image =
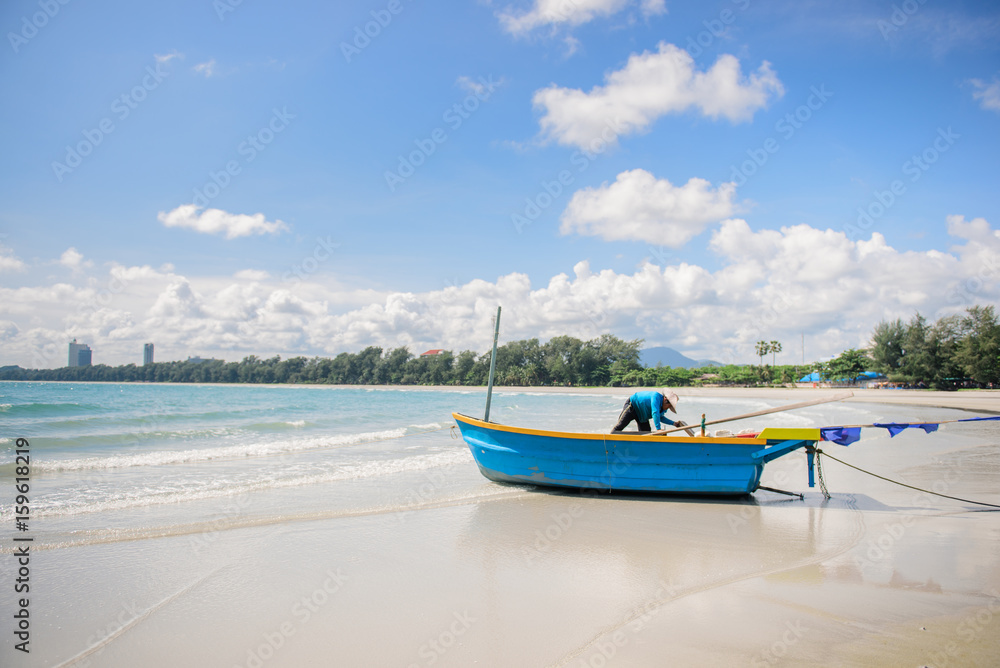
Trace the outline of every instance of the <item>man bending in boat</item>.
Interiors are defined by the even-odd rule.
[[[658,391],[635,392],[626,400],[618,420],[611,433],[617,433],[623,431],[634,419],[640,432],[651,432],[649,420],[653,420],[656,430],[662,429],[662,423],[678,427],[686,426],[684,422],[679,420],[674,421],[667,417],[667,410],[677,413],[676,406],[679,399],[678,395],[669,389],[665,389]],[[691,436],[695,435],[692,430],[686,429],[687,433]]]

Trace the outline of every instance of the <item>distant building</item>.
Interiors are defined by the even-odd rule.
[[[218,361],[213,358],[202,358],[199,356],[191,357],[189,356],[186,361],[187,363],[198,364],[207,362]]]
[[[431,349],[421,354],[420,357],[429,356],[434,356],[443,354],[446,351],[443,349]]]
[[[143,365],[154,364],[154,343],[144,343],[143,360]]]
[[[92,351],[87,344],[78,344],[75,338],[69,345],[68,363],[68,367],[89,366],[92,364]]]

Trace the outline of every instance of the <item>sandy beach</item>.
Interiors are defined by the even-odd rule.
[[[740,498],[589,494],[491,483],[482,478],[461,440],[453,441],[444,425],[440,431],[385,442],[386,452],[401,453],[423,442],[451,453],[439,464],[385,478],[357,477],[311,485],[279,486],[243,494],[94,516],[92,529],[72,531],[32,553],[32,655],[14,655],[8,644],[3,665],[46,666],[592,666],[995,666],[1000,652],[1000,513],[899,487],[829,461],[823,466],[832,499],[807,486],[804,456],[782,458],[767,465],[762,484],[805,494],[802,500],[764,491]],[[1000,505],[1000,426],[987,423],[950,425],[934,435],[911,429],[891,439],[882,431],[848,448],[824,443],[839,459],[923,489]],[[1000,410],[1000,392],[857,391],[851,401],[815,407],[793,419],[833,424],[852,419],[942,420]],[[553,406],[593,413],[586,423],[599,429],[630,389],[496,388],[496,409],[520,419]],[[757,390],[708,388],[682,391],[681,407],[731,411],[728,402],[792,403],[837,392],[831,389]],[[446,407],[460,397],[470,405],[481,404],[480,388],[404,389]],[[293,455],[281,455],[275,465],[294,465]],[[246,466],[238,458],[223,464],[227,470]],[[134,523],[133,529],[111,529],[117,521]]]
[[[676,389],[679,394],[694,397],[717,397],[764,398],[792,402],[804,401],[850,391],[855,395],[846,402],[879,403],[951,408],[991,413],[1000,413],[1000,390],[965,390],[953,392],[926,390],[872,389],[831,387],[763,388],[689,387]],[[494,393],[528,392],[628,396],[640,388],[616,387],[601,388],[597,387],[507,386],[494,387]],[[411,390],[454,390],[455,386],[406,386]],[[364,385],[369,389],[386,389],[386,386]],[[484,392],[486,388],[470,388]]]

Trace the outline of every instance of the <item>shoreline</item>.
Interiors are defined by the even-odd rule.
[[[851,403],[877,403],[955,409],[1000,414],[1000,389],[945,391],[914,389],[877,389],[841,387],[779,387],[675,387],[675,391],[681,396],[724,398],[728,397],[794,400],[809,396],[819,397],[839,392],[852,391],[854,396],[843,401]],[[415,391],[485,392],[488,387],[477,385],[381,385],[359,384],[353,385],[290,383],[162,383],[95,381],[53,381],[25,380],[0,382],[31,383],[63,383],[105,385],[220,387],[351,389],[382,391],[404,390]],[[633,387],[524,386],[494,386],[495,393],[537,393],[626,397],[637,391],[655,388]]]
[[[929,390],[905,390],[825,387],[813,388],[674,387],[675,391],[681,396],[724,398],[728,397],[781,399],[794,400],[812,396],[819,397],[849,390],[855,395],[843,401],[851,403],[876,403],[958,409],[1000,414],[1000,390],[965,390],[953,392]],[[494,386],[494,393],[533,393],[611,396],[627,397],[637,391],[653,388],[633,387],[565,387],[543,386]],[[485,386],[332,385],[316,387],[347,388],[374,390],[391,390],[400,389],[424,391],[453,391],[486,390]]]

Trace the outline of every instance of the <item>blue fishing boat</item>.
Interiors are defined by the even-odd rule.
[[[821,429],[767,429],[751,436],[706,436],[705,426],[846,399],[851,392],[709,422],[702,416],[699,437],[686,426],[659,432],[575,433],[522,428],[497,424],[489,420],[496,364],[501,310],[498,306],[494,326],[494,333],[484,420],[456,413],[452,414],[482,474],[492,481],[558,487],[583,488],[607,491],[632,491],[720,495],[750,494],[761,488],[760,481],[765,463],[800,449],[806,450],[810,488],[814,485],[815,443],[821,439]],[[688,431],[690,437],[668,436],[679,430]]]
[[[752,436],[676,436],[622,432],[610,434],[549,431],[509,426],[452,413],[483,475],[492,481],[559,487],[584,488],[606,491],[632,491],[716,495],[736,495],[752,493],[758,489],[765,464],[795,451],[806,450],[810,488],[814,483],[813,466],[815,445],[821,438],[820,429],[796,429],[768,428]]]

